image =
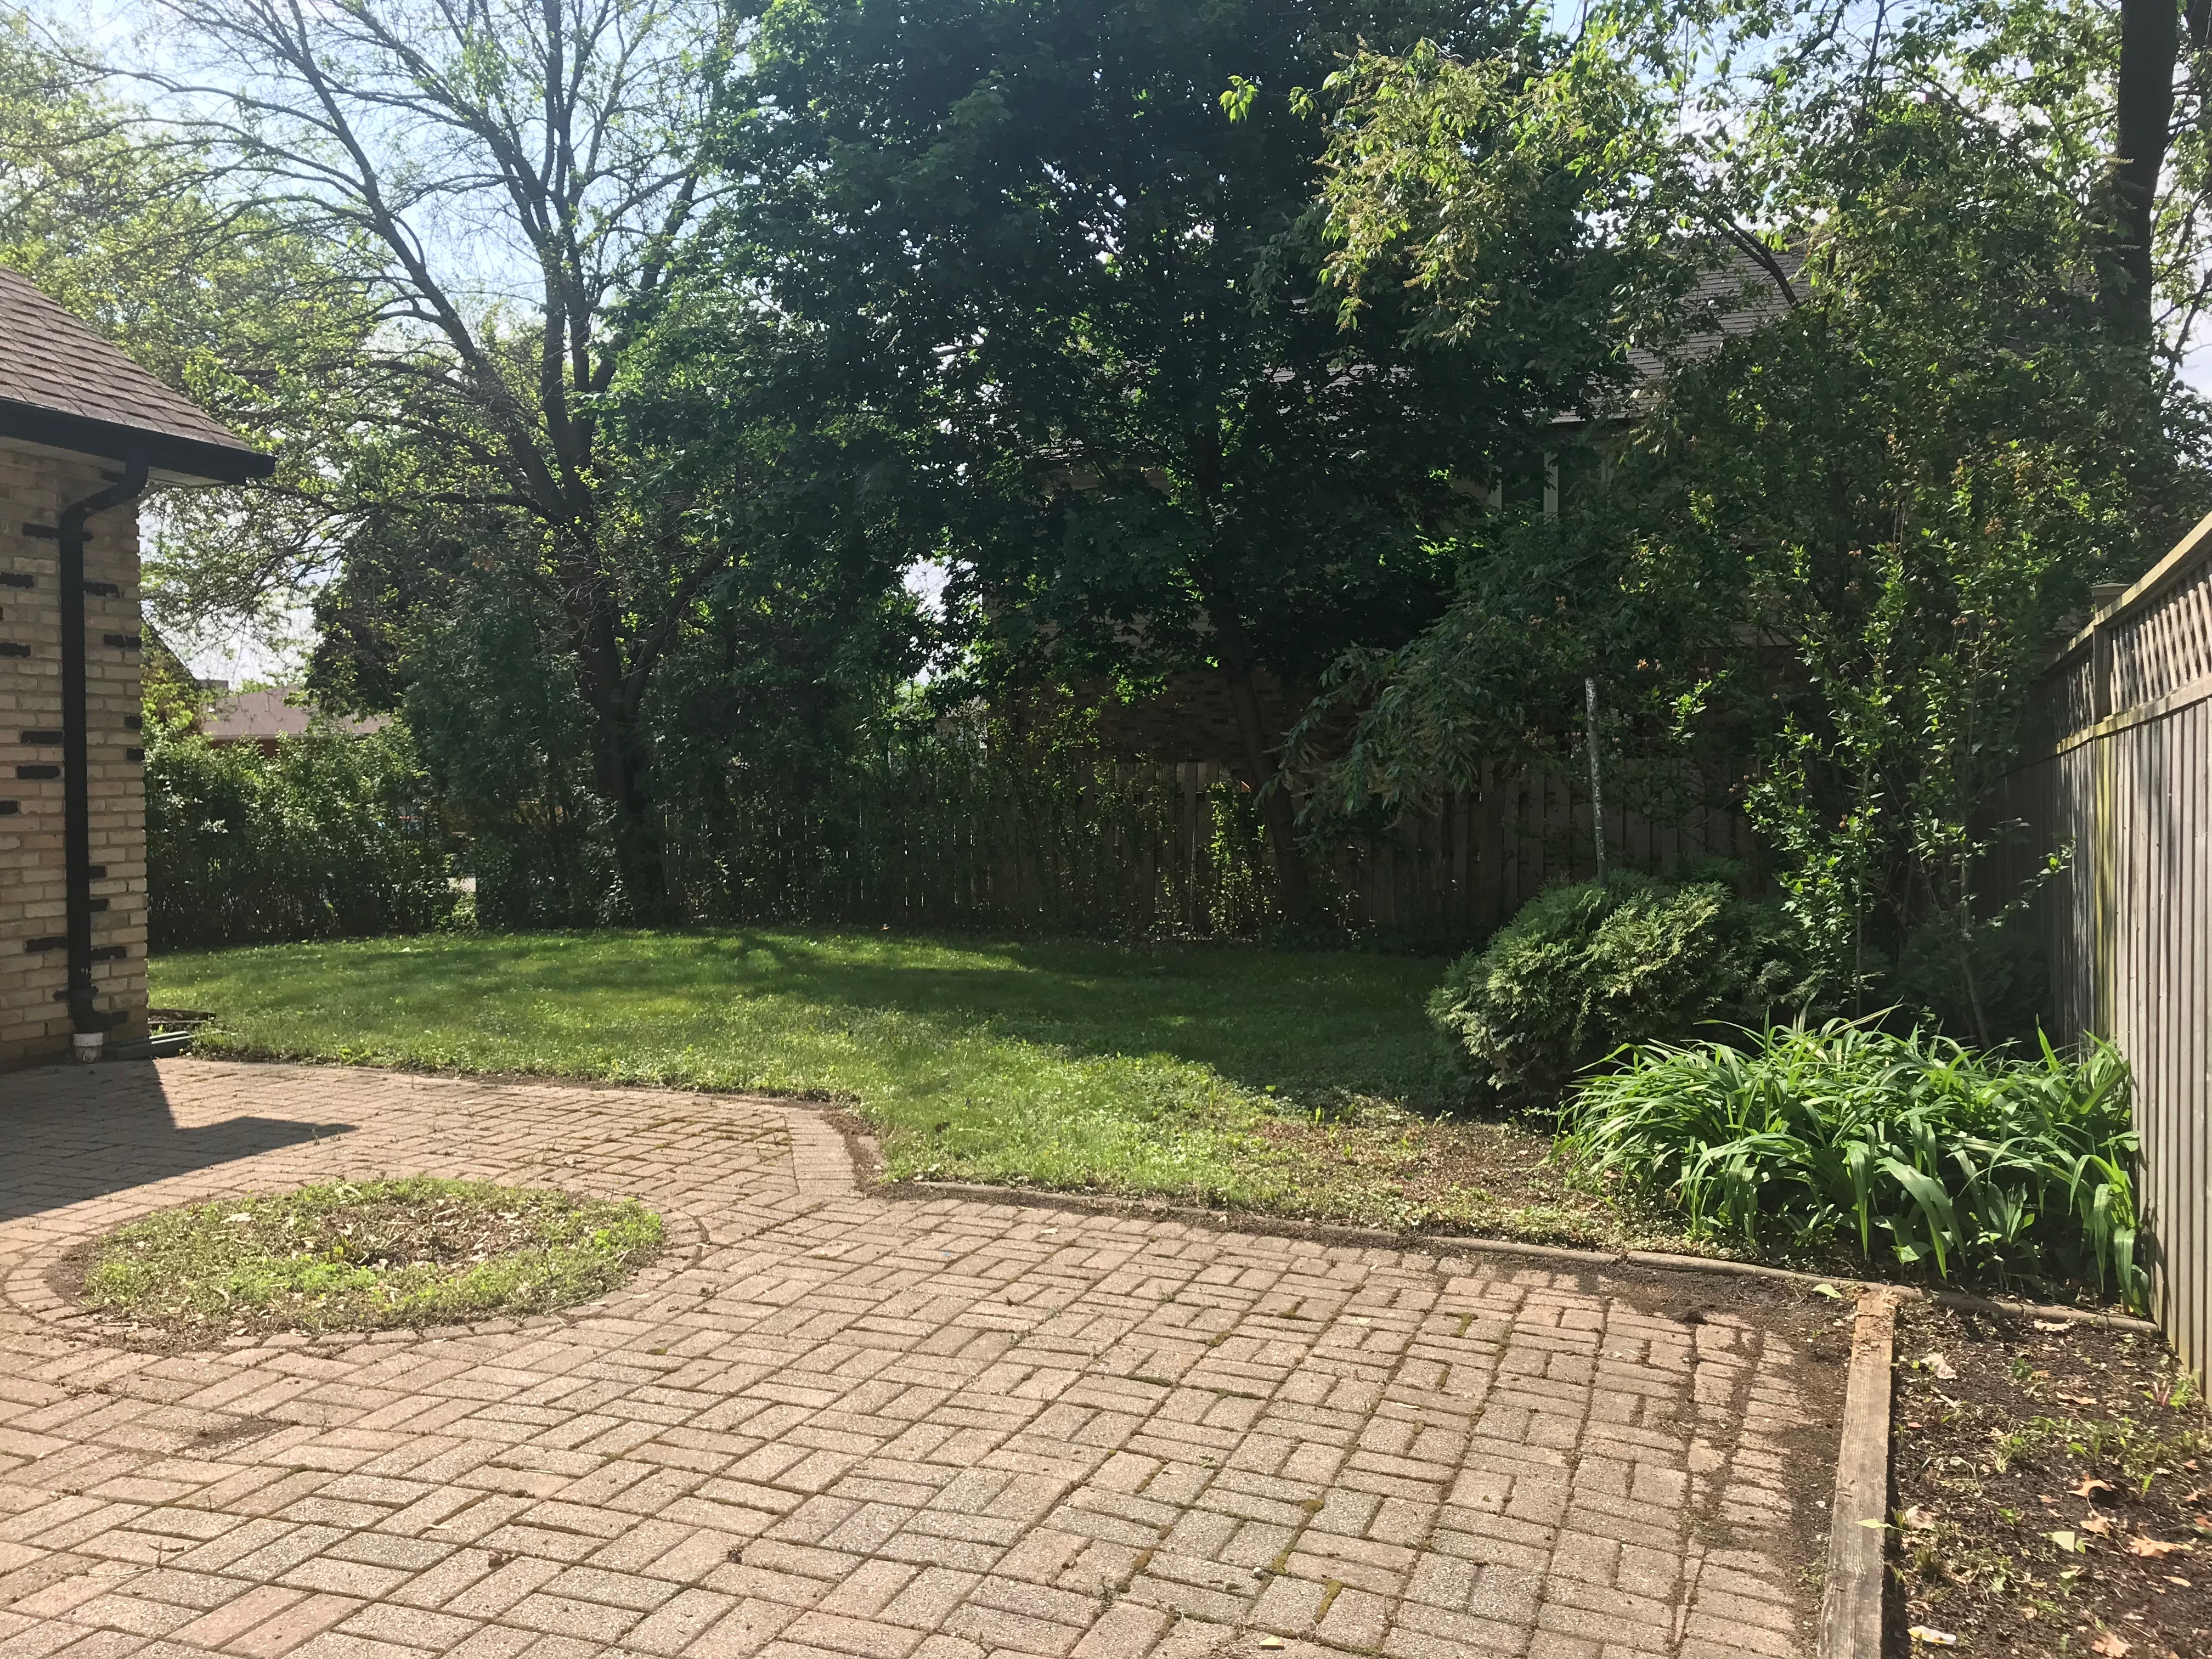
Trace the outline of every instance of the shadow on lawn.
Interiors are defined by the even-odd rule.
[[[154,1064],[137,1062],[47,1068],[0,1078],[0,1221],[17,1219],[306,1141],[351,1132],[352,1126],[241,1116],[207,1125],[181,1126],[176,1121]]]
[[[775,929],[729,928],[644,933],[489,935],[333,945],[333,968],[353,985],[334,1000],[326,977],[307,974],[295,981],[301,1006],[356,1003],[365,1022],[390,1018],[413,1005],[432,1016],[472,1002],[483,1018],[526,1024],[533,1004],[557,1002],[564,1033],[617,1042],[647,1031],[711,1049],[724,1006],[755,1000],[827,1026],[893,1013],[951,1040],[981,1034],[1054,1046],[1083,1057],[1160,1054],[1206,1067],[1243,1088],[1426,1095],[1433,1087],[1422,1003],[1438,967],[1431,962],[1328,953],[1276,953],[1228,945],[1181,945],[1133,949],[1079,942],[1013,942],[845,931],[806,935]],[[291,1001],[281,977],[258,987],[272,1012]]]

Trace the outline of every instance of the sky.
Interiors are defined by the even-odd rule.
[[[246,631],[192,645],[171,641],[191,673],[202,681],[218,681],[231,690],[251,685],[295,685],[304,678],[312,623],[303,605],[291,629],[291,639],[270,639]]]

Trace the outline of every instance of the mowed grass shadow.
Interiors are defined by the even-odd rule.
[[[1403,958],[1195,945],[1132,949],[1079,942],[986,940],[850,930],[732,928],[654,932],[451,935],[273,947],[156,958],[156,999],[216,1011],[210,1051],[799,1093],[854,1101],[881,1131],[893,1172],[1200,1193],[1252,1183],[1271,1156],[1256,1130],[1263,1120],[1330,1113],[1358,1099],[1424,1109],[1441,1099],[1422,1004],[1439,964]]]
[[[1422,1003],[1439,969],[1433,961],[1340,953],[1272,952],[1228,945],[1127,948],[1079,943],[986,942],[867,933],[730,930],[485,935],[339,943],[162,957],[163,983],[221,984],[225,1023],[320,1024],[340,1015],[356,1025],[356,1047],[418,1027],[426,1041],[478,1048],[622,1044],[645,1053],[690,1053],[711,1072],[738,1064],[717,1048],[767,1026],[834,1036],[891,1016],[914,1028],[902,1041],[955,1040],[982,1034],[1091,1056],[1159,1055],[1207,1068],[1243,1088],[1292,1097],[1344,1091],[1397,1099],[1420,1096],[1436,1086]]]

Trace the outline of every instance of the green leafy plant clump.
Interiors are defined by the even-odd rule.
[[[288,1193],[215,1200],[157,1214],[112,1232],[94,1246],[82,1296],[88,1307],[185,1334],[271,1329],[341,1330],[428,1326],[545,1310],[590,1299],[617,1285],[662,1248],[662,1222],[634,1200],[607,1200],[467,1181],[414,1177],[320,1184]]]
[[[2132,1306],[2147,1306],[2148,1278],[2138,1260],[2129,1070],[2114,1048],[2094,1039],[2079,1060],[2045,1047],[2035,1060],[1978,1053],[1917,1030],[1903,1036],[1839,1020],[1822,1026],[1769,1029],[1747,1049],[1720,1043],[1636,1048],[1623,1068],[1586,1083],[1568,1114],[1569,1148],[1589,1172],[1678,1204],[1695,1232],[1733,1230],[1748,1239],[1781,1229],[1803,1247],[1843,1239],[1869,1261],[1882,1255],[1949,1278],[1972,1276],[2045,1288],[2065,1279],[2115,1290]]]
[[[1697,879],[1669,884],[1623,871],[1602,884],[1589,881],[1540,892],[1486,947],[1455,962],[1429,1000],[1430,1018],[1481,1087],[1499,1095],[1547,1103],[1577,1073],[1629,1042],[1686,1038],[1708,1023],[1762,1025],[1778,1012],[1795,1012],[1790,999],[1802,975],[1789,928],[1777,907],[1739,899],[1726,881]]]
[[[397,725],[357,736],[325,728],[280,740],[268,755],[250,743],[216,746],[188,730],[162,730],[150,720],[145,764],[151,939],[156,947],[416,932],[437,924],[454,908],[447,844],[423,805],[428,786],[409,732]]]

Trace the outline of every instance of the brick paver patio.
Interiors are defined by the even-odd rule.
[[[1821,1489],[1833,1459],[1834,1367],[1811,1365],[1773,1320],[1700,1284],[1583,1277],[1523,1255],[1403,1251],[1213,1231],[1170,1220],[861,1194],[840,1135],[816,1113],[757,1099],[183,1060],[0,1078],[0,1659],[118,1659],[216,1652],[252,1659],[589,1659],[590,1655],[981,1659],[982,1656],[1530,1656],[1541,1659],[1807,1654],[1817,1535],[1782,1479],[1791,1461]],[[193,1197],[333,1176],[420,1172],[484,1176],[643,1197],[671,1222],[671,1254],[611,1297],[561,1316],[461,1330],[160,1353],[87,1322],[47,1283],[68,1246],[129,1218]]]

